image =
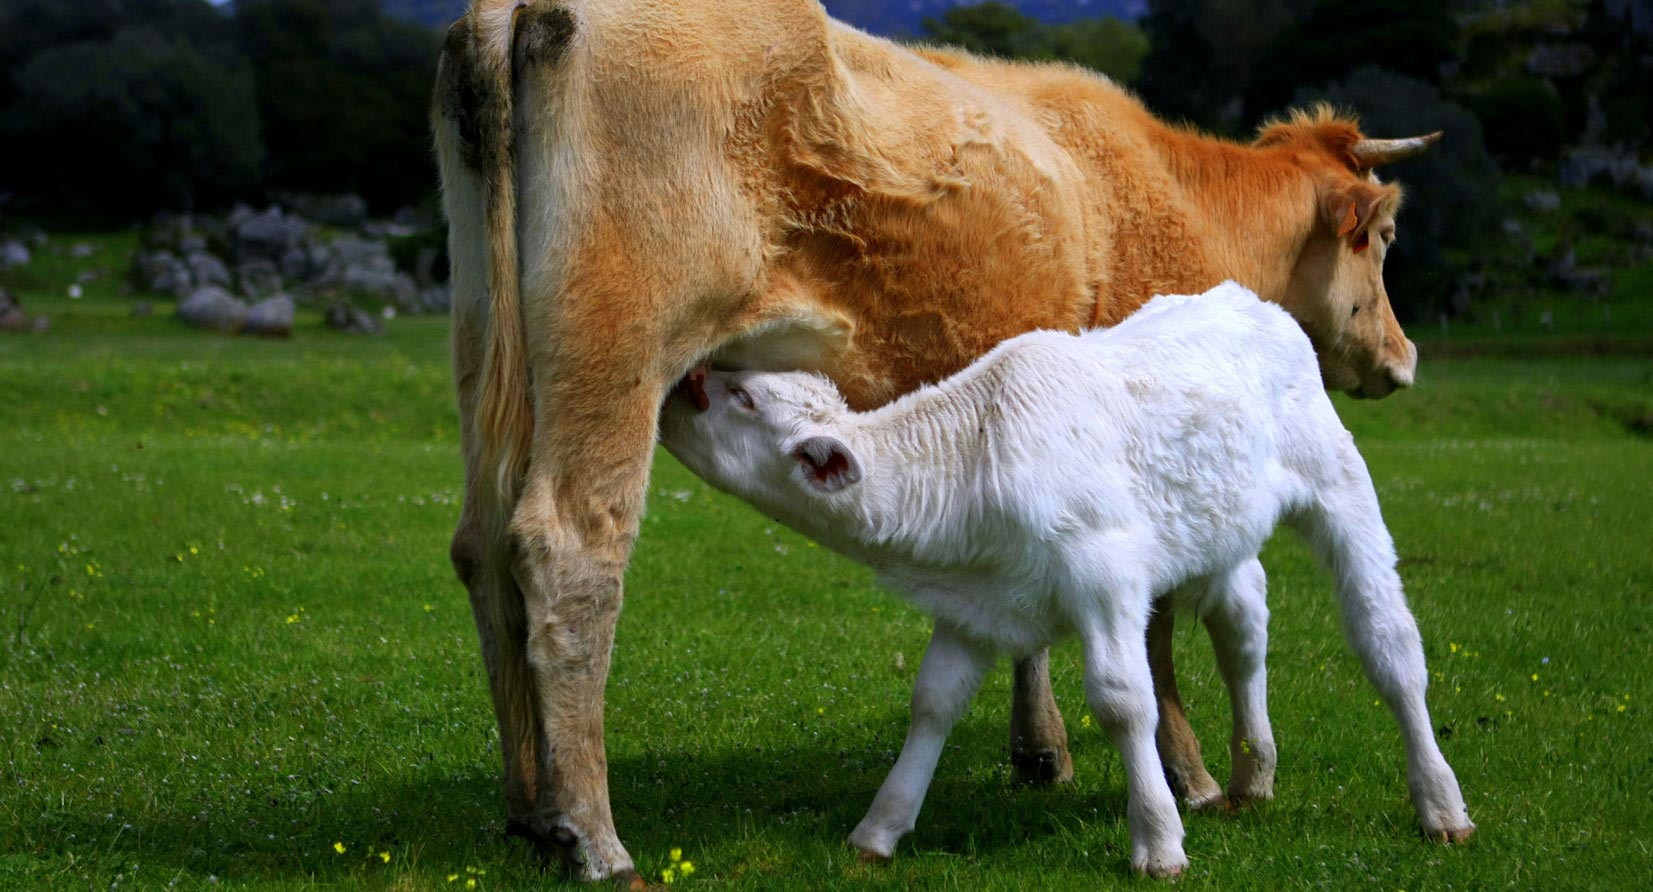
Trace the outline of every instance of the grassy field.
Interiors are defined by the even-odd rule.
[[[0,340],[0,889],[536,889],[559,884],[520,842],[504,840],[493,724],[466,600],[446,561],[461,482],[442,320],[395,320],[384,338],[346,338],[305,316],[292,342],[229,339],[185,330],[166,315],[134,320],[106,276],[75,302],[60,295],[71,262],[50,250],[13,287],[54,321],[49,333]],[[1341,640],[1327,581],[1288,537],[1270,544],[1272,709],[1281,757],[1276,803],[1234,816],[1188,816],[1186,889],[1643,889],[1653,876],[1653,734],[1648,725],[1653,665],[1653,358],[1428,358],[1416,390],[1378,404],[1339,402],[1378,479],[1433,672],[1432,715],[1481,831],[1469,845],[1447,849],[1420,841],[1406,791],[1399,734]],[[888,868],[859,865],[844,842],[900,748],[910,687],[928,632],[924,618],[874,587],[869,575],[710,489],[661,455],[618,635],[607,713],[615,819],[640,868],[657,880],[677,847],[696,870],[675,885],[723,889],[1082,889],[1155,886],[1129,876],[1122,771],[1110,743],[1083,719],[1078,656],[1071,644],[1054,654],[1057,697],[1067,710],[1079,782],[1066,790],[1019,789],[1007,771],[1008,665],[1003,662],[951,739],[917,830]],[[1227,704],[1203,637],[1188,623],[1178,642],[1186,698],[1216,776],[1226,777]],[[118,266],[129,237],[100,238],[88,263]]]

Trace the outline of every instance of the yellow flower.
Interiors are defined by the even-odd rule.
[[[343,854],[346,850],[346,846],[340,841],[336,841],[333,847],[337,854]]]
[[[1459,644],[1455,642],[1449,642],[1449,652],[1454,654],[1458,652],[1460,648]]]
[[[452,883],[458,879],[459,875],[457,874],[451,874],[447,876],[447,882]]]
[[[1081,725],[1087,728],[1091,726],[1092,720],[1089,713],[1084,713],[1081,717]]]
[[[672,862],[682,861],[682,849],[679,847],[675,847],[670,850],[669,857]]]
[[[663,883],[669,885],[674,883],[676,878],[676,871],[672,868],[666,868],[661,873],[661,879]]]
[[[689,861],[685,861],[678,864],[678,869],[685,878],[693,874],[695,869],[693,863]]]
[[[1617,712],[1622,713],[1626,711],[1626,706],[1621,703],[1616,708]]]
[[[391,853],[388,851],[382,851],[378,854],[383,863],[389,863],[391,859]]]
[[[1535,673],[1530,676],[1531,682],[1538,682],[1538,675]]]
[[[477,885],[477,879],[471,878],[467,879],[466,886],[467,889],[475,889]]]

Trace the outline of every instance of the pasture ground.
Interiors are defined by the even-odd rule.
[[[67,260],[48,252],[17,287],[28,308],[54,317],[49,334],[0,337],[0,889],[537,889],[559,885],[520,842],[503,840],[494,728],[466,599],[445,558],[461,481],[442,319],[396,320],[382,339],[336,336],[307,314],[291,342],[221,338],[181,328],[162,302],[154,318],[134,319],[106,279],[76,302],[61,297]],[[1653,360],[1645,342],[1608,358],[1433,358],[1427,341],[1418,389],[1378,404],[1338,401],[1376,476],[1430,660],[1433,720],[1481,830],[1468,845],[1446,849],[1421,842],[1407,796],[1399,735],[1343,643],[1326,579],[1286,535],[1264,555],[1272,582],[1271,706],[1282,756],[1275,803],[1237,816],[1189,815],[1184,889],[1643,889],[1653,876],[1653,679]],[[695,870],[673,885],[733,889],[1154,889],[1130,876],[1118,754],[1084,715],[1076,648],[1063,646],[1052,661],[1076,759],[1077,785],[1047,792],[1015,787],[1006,766],[1009,667],[1003,662],[952,737],[916,833],[887,868],[860,866],[844,843],[901,745],[911,682],[928,633],[924,618],[873,586],[869,575],[706,486],[660,456],[616,646],[607,713],[615,819],[640,868],[657,882],[676,848]],[[1227,708],[1204,637],[1186,621],[1178,643],[1184,692],[1215,775],[1226,777]],[[116,266],[131,237],[113,236],[90,261]]]

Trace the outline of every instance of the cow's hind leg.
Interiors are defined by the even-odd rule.
[[[1188,721],[1176,679],[1173,654],[1174,610],[1170,599],[1161,597],[1149,622],[1146,635],[1148,656],[1158,714],[1155,741],[1167,780],[1174,792],[1195,811],[1222,804],[1222,789],[1207,770],[1199,742]]]
[[[1065,784],[1073,781],[1073,767],[1063,720],[1053,695],[1049,671],[1049,650],[1044,650],[1035,655],[1015,660],[1011,710],[1010,749],[1012,767],[1018,779],[1027,784]]]
[[[1397,572],[1393,541],[1381,518],[1378,502],[1363,461],[1350,441],[1336,479],[1323,482],[1316,501],[1294,521],[1334,575],[1345,633],[1368,677],[1400,725],[1407,755],[1409,789],[1425,835],[1441,842],[1459,842],[1474,832],[1458,782],[1435,740],[1425,698],[1428,675],[1418,627],[1408,607]]]
[[[1235,806],[1272,799],[1276,752],[1267,710],[1266,667],[1268,609],[1266,602],[1266,576],[1259,561],[1254,558],[1211,580],[1212,589],[1203,618],[1215,650],[1218,668],[1229,691],[1233,721],[1230,747],[1232,768],[1227,793],[1229,803]]]
[[[499,503],[491,474],[484,469],[476,429],[477,398],[482,355],[479,339],[482,323],[462,293],[455,301],[452,343],[466,473],[465,491],[460,518],[449,548],[454,570],[467,590],[478,635],[501,742],[507,835],[521,836],[544,848],[548,829],[537,822],[536,807],[540,733],[532,679],[526,657],[526,623],[521,594],[512,576],[507,508]]]
[[[528,469],[510,527],[515,550],[515,578],[523,594],[527,629],[526,644],[546,751],[538,791],[539,819],[566,851],[584,880],[632,877],[633,862],[615,834],[609,803],[603,717],[605,688],[622,596],[622,581],[642,511],[655,434],[656,413],[666,386],[647,377],[648,358],[613,355],[622,351],[611,345],[569,346],[554,369],[536,379],[535,416],[548,421],[535,427]]]

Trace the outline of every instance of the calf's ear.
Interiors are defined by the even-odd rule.
[[[824,493],[838,492],[862,480],[862,467],[860,461],[843,441],[830,436],[818,435],[802,441],[794,447],[792,454],[801,467],[806,482],[815,489]]]

